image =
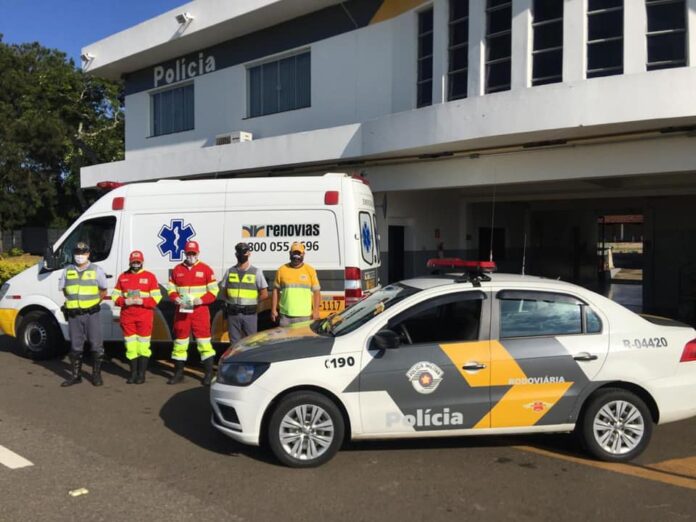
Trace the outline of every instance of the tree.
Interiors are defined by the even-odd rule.
[[[123,119],[122,84],[87,76],[61,51],[46,48],[37,43],[14,45],[5,44],[0,37],[0,123],[0,228],[7,229],[34,224],[65,226],[81,212],[79,201],[79,169],[83,166],[123,159],[124,124]]]

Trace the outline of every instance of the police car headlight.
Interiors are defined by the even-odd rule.
[[[4,283],[0,288],[0,301],[3,299],[8,292],[10,288],[10,284],[8,283]]]
[[[254,382],[259,377],[269,368],[270,363],[239,363],[231,362],[224,363],[219,367],[217,383],[238,386],[247,386]]]

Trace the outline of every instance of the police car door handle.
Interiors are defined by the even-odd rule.
[[[578,361],[593,361],[598,359],[598,356],[594,354],[590,354],[589,352],[581,352],[576,355],[573,358]]]
[[[113,278],[113,275],[111,274],[105,274],[105,277],[108,279]]]
[[[485,364],[474,361],[470,362],[468,362],[463,365],[461,369],[469,371],[474,371],[483,369],[487,368]]]

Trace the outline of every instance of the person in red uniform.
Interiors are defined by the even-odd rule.
[[[129,269],[120,275],[111,296],[115,305],[122,308],[120,316],[120,323],[124,336],[126,356],[130,364],[131,373],[127,384],[141,384],[145,382],[145,374],[151,353],[150,346],[154,315],[153,310],[157,305],[162,297],[158,282],[154,274],[143,269],[144,256],[141,251],[135,250],[129,255]]]
[[[216,300],[217,290],[217,283],[212,268],[198,260],[200,249],[197,241],[188,241],[185,246],[185,261],[175,267],[171,273],[168,288],[169,298],[177,304],[173,328],[175,337],[172,355],[175,365],[175,373],[167,384],[175,384],[183,381],[183,371],[187,356],[190,335],[192,330],[196,341],[201,360],[206,371],[202,381],[202,385],[210,385],[212,380],[213,364],[215,352],[211,342],[211,324],[208,306]]]

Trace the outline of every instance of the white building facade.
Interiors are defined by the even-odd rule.
[[[593,286],[598,282],[597,244],[606,239],[599,224],[606,215],[642,215],[643,277],[642,308],[696,322],[696,213],[696,0],[345,0],[197,0],[84,48],[84,69],[92,74],[126,81],[126,160],[82,169],[82,187],[92,187],[103,181],[132,182],[170,178],[294,175],[338,170],[364,173],[370,182],[380,215],[385,279],[395,279],[425,272],[425,259],[438,255],[495,258],[503,269],[555,276]]]

